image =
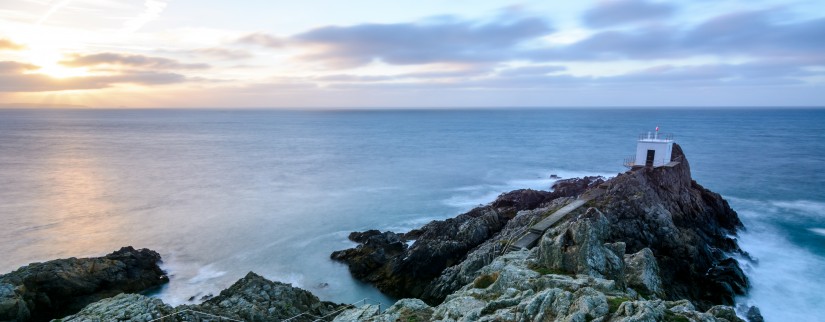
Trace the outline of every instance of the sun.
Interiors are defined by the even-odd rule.
[[[60,61],[63,60],[65,55],[59,49],[46,46],[30,46],[26,54],[27,57],[31,64],[38,66],[38,69],[31,71],[32,73],[43,74],[55,78],[64,78],[89,76],[89,72],[87,68],[83,67],[74,68],[60,64]]]

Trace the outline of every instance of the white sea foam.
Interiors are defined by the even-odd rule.
[[[820,235],[825,236],[825,228],[809,228],[809,230],[815,233]]]
[[[806,200],[760,200],[748,199],[725,196],[725,198],[731,202],[735,209],[741,213],[740,209],[746,209],[754,210],[744,214],[753,219],[772,219],[781,216],[785,219],[792,215],[793,218],[806,219],[815,219],[820,220],[825,218],[825,203],[816,201]]]
[[[772,201],[771,204],[778,207],[812,216],[819,217],[825,217],[825,203],[815,201],[805,200],[797,200],[793,201]]]
[[[478,206],[492,202],[502,193],[518,189],[549,190],[555,182],[562,179],[577,178],[588,176],[600,176],[608,178],[616,175],[612,173],[577,171],[551,169],[553,170],[542,171],[533,179],[522,178],[509,180],[499,184],[472,185],[453,188],[451,191],[458,192],[443,200],[444,204],[461,210],[466,211]],[[555,175],[559,178],[550,178],[551,175]]]
[[[825,269],[825,259],[794,245],[777,232],[769,230],[755,231],[751,228],[751,232],[742,232],[740,243],[745,250],[758,259],[758,264],[751,267],[745,266],[746,272],[750,279],[752,285],[748,297],[741,299],[748,303],[757,305],[767,321],[818,321],[825,313],[825,308],[820,304],[825,298],[822,288],[825,284],[825,277],[822,273]]]
[[[821,291],[825,286],[825,258],[792,243],[787,237],[787,233],[780,230],[775,224],[776,217],[790,215],[813,218],[821,215],[820,211],[823,204],[815,201],[768,201],[728,198],[739,213],[748,229],[739,233],[739,245],[759,261],[754,265],[742,260],[742,266],[749,278],[752,285],[748,295],[737,300],[751,305],[757,305],[767,321],[819,321],[825,314],[825,306],[820,305],[825,299],[825,294]],[[808,228],[814,233],[825,235],[825,228]]]
[[[219,277],[224,276],[227,272],[218,270],[211,264],[199,268],[197,274],[193,277],[188,280],[188,284],[197,284],[209,281]]]

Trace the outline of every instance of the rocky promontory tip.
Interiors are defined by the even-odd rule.
[[[350,239],[360,244],[355,248],[333,252],[330,258],[347,263],[354,277],[374,284],[383,292],[398,297],[423,297],[432,286],[428,285],[447,268],[462,263],[470,251],[497,235],[518,212],[535,208],[558,199],[577,195],[589,188],[604,183],[601,177],[587,177],[582,179],[562,180],[557,183],[558,190],[552,192],[527,189],[512,191],[501,195],[489,205],[476,208],[466,213],[450,219],[433,221],[418,229],[402,234],[374,230],[350,233]],[[416,240],[409,248],[405,242]]]
[[[672,162],[663,166],[639,167],[606,181],[592,177],[559,181],[552,191],[518,190],[501,195],[497,200],[451,219],[433,222],[407,233],[369,231],[351,235],[351,239],[359,243],[357,247],[333,253],[332,258],[346,262],[355,277],[374,284],[383,291],[399,297],[417,297],[434,306],[455,297],[453,293],[480,279],[482,270],[507,251],[507,246],[529,231],[533,225],[574,201],[581,194],[599,189],[596,197],[588,198],[543,233],[537,247],[530,250],[530,266],[538,271],[606,279],[616,284],[615,293],[637,295],[643,298],[673,301],[688,300],[696,309],[707,310],[717,305],[733,305],[735,296],[746,293],[748,282],[737,262],[730,256],[739,255],[748,258],[732,236],[743,226],[736,213],[720,195],[704,188],[692,179],[689,164],[680,146],[673,144]],[[409,248],[404,242],[416,240]]]
[[[46,321],[74,313],[93,302],[122,293],[136,293],[168,283],[168,278],[158,265],[161,258],[157,252],[147,249],[137,250],[129,246],[102,257],[90,258],[71,258],[54,260],[42,263],[33,263],[4,275],[0,275],[0,321]]]

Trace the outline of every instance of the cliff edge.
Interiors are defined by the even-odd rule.
[[[352,234],[351,239],[359,243],[357,247],[333,253],[331,258],[348,263],[354,277],[374,284],[383,291],[396,296],[420,298],[430,305],[437,305],[481,275],[480,271],[506,252],[506,246],[526,232],[530,226],[592,189],[605,189],[604,193],[569,214],[544,233],[533,253],[535,268],[563,274],[582,275],[614,281],[620,289],[633,288],[645,297],[673,301],[688,300],[699,309],[706,310],[716,305],[733,305],[735,296],[746,293],[748,282],[733,255],[747,256],[735,240],[736,230],[744,228],[736,213],[720,195],[706,189],[692,180],[689,163],[680,146],[673,144],[672,165],[653,168],[637,168],[605,181],[592,178],[565,181],[552,192],[521,190],[504,194],[491,204],[476,208],[455,218],[432,222],[419,229],[403,234],[373,231]],[[416,240],[410,248],[404,243],[410,240]]]

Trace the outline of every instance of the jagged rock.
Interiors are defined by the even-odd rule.
[[[337,260],[346,261],[350,269],[351,274],[357,278],[369,281],[379,281],[383,276],[377,270],[385,265],[394,257],[404,252],[407,248],[403,235],[398,234],[391,232],[386,232],[382,233],[376,230],[370,230],[363,232],[354,232],[349,235],[350,240],[361,244],[356,248],[333,252],[331,258]]]
[[[734,308],[729,306],[716,305],[710,308],[707,313],[712,315],[718,319],[723,319],[730,322],[746,322],[737,316]]]
[[[270,281],[250,271],[246,276],[239,280],[216,296],[198,305],[184,306],[193,310],[251,322],[281,320],[300,315],[299,317],[290,321],[312,321],[325,316],[332,319],[334,313],[345,306],[331,302],[321,301],[310,292],[284,283]]]
[[[433,309],[421,300],[415,299],[401,299],[394,304],[382,313],[378,309],[376,305],[366,305],[362,307],[348,310],[343,312],[335,318],[334,322],[364,321],[377,322],[415,321],[432,321]]]
[[[421,319],[422,315],[415,316],[415,321],[518,321],[522,322],[537,321],[600,321],[604,322],[673,321],[741,322],[731,319],[732,307],[717,307],[707,312],[697,311],[689,300],[671,301],[639,299],[632,290],[617,287],[615,281],[584,275],[573,276],[543,273],[535,270],[538,248],[528,252],[513,252],[498,257],[478,271],[481,276],[497,276],[492,284],[485,286],[470,282],[449,296],[439,305],[430,307],[418,300],[402,300],[392,307],[414,307],[413,311],[432,313],[428,319]],[[399,310],[391,308],[384,312],[364,314],[364,308],[353,308],[342,313],[336,321],[412,321],[398,314]]]
[[[618,176],[604,183],[607,192],[590,202],[592,206],[605,214],[610,223],[609,235],[605,236],[606,242],[624,242],[630,254],[649,247],[655,255],[660,271],[665,299],[689,299],[700,308],[706,309],[716,304],[730,305],[734,303],[734,296],[743,294],[748,284],[737,263],[727,259],[730,253],[746,255],[729,236],[734,234],[742,225],[736,213],[721,196],[706,189],[692,180],[688,162],[679,146],[673,145],[673,160],[680,163],[673,167],[641,168]]]
[[[471,251],[462,262],[446,269],[435,279],[429,283],[420,298],[430,303],[440,303],[448,295],[476,279],[479,270],[493,261],[497,256],[501,255],[509,243],[519,238],[531,224],[537,222],[571,200],[570,198],[557,198],[550,202],[545,207],[519,211],[515,217],[507,222],[505,226],[500,232]]]
[[[145,322],[165,316],[176,312],[172,307],[163,303],[160,299],[150,298],[143,295],[135,294],[120,294],[115,297],[104,299],[89,305],[76,314],[60,319],[64,322],[85,322],[118,321]]]
[[[21,321],[25,321],[30,318],[31,314],[23,297],[18,294],[14,285],[13,284],[0,284],[0,321],[10,321],[14,320]]]
[[[646,295],[663,296],[661,280],[659,274],[659,269],[654,255],[650,248],[644,248],[638,252],[624,255],[625,271],[625,279],[627,286],[641,292]]]
[[[167,283],[168,279],[157,264],[160,260],[160,254],[147,249],[136,250],[131,247],[125,247],[103,257],[91,258],[70,258],[30,264],[10,273],[0,276],[0,318],[19,321],[45,321],[75,313],[90,303],[122,293],[131,293],[143,291]]]
[[[552,187],[553,193],[558,197],[572,197],[577,196],[590,189],[599,186],[605,182],[604,177],[598,176],[588,176],[581,178],[576,178],[560,180],[554,183]]]
[[[584,229],[578,224],[562,221],[541,240],[546,247],[554,240],[557,252],[549,255],[557,256],[549,267],[616,280],[620,287],[624,285],[624,252],[637,253],[648,247],[655,257],[656,266],[647,254],[641,254],[640,263],[627,271],[636,288],[646,295],[655,295],[664,299],[689,299],[705,310],[715,304],[732,304],[734,296],[744,293],[748,286],[747,280],[735,261],[728,259],[730,252],[747,256],[730,236],[742,227],[737,215],[719,195],[704,188],[691,179],[689,165],[680,147],[673,145],[673,160],[679,163],[674,167],[640,168],[605,181],[597,177],[557,181],[553,192],[519,190],[504,194],[488,206],[480,207],[452,219],[432,222],[421,228],[405,234],[403,238],[417,239],[411,248],[363,247],[360,251],[341,256],[337,252],[335,258],[347,262],[357,278],[372,283],[391,295],[419,297],[432,304],[440,302],[446,295],[475,278],[479,268],[501,254],[501,246],[547,212],[540,211],[508,229],[509,223],[531,209],[546,209],[551,202],[562,197],[574,196],[599,185],[607,192],[588,203],[588,213],[599,213],[607,222],[596,225],[591,233],[572,238],[574,230],[565,230],[568,224]],[[567,216],[577,221],[583,211],[577,210]],[[655,266],[659,269],[659,283],[656,282]]]
[[[582,274],[616,281],[620,287],[624,287],[624,260],[625,244],[620,242],[610,244],[605,242],[605,237],[608,236],[610,227],[605,215],[595,208],[588,208],[586,212],[563,224],[549,230],[539,242],[538,259],[539,264],[551,270],[558,270],[575,274]]]
[[[748,310],[746,314],[746,318],[747,318],[749,322],[764,322],[764,319],[759,309],[755,306],[751,306]]]
[[[622,303],[608,321],[614,322],[627,321],[651,322],[664,321],[666,308],[663,301],[659,300],[654,300],[652,301],[627,301]]]
[[[353,276],[361,280],[375,284],[382,291],[396,297],[421,297],[434,304],[443,299],[445,295],[461,286],[456,280],[430,285],[447,268],[464,261],[469,252],[479,248],[484,243],[500,233],[507,223],[521,211],[533,209],[547,205],[555,199],[577,195],[603,182],[601,177],[588,177],[583,179],[560,180],[556,185],[558,191],[549,192],[525,189],[504,193],[489,205],[476,208],[457,217],[441,221],[433,221],[418,229],[402,234],[387,232],[370,231],[350,234],[350,239],[360,243],[356,248],[334,252],[330,257],[347,263]],[[489,263],[494,256],[498,256],[495,246],[487,246],[485,253],[487,260],[476,261],[472,268],[466,267],[472,273],[482,264]],[[417,240],[411,247],[396,242],[396,236],[399,241]]]

